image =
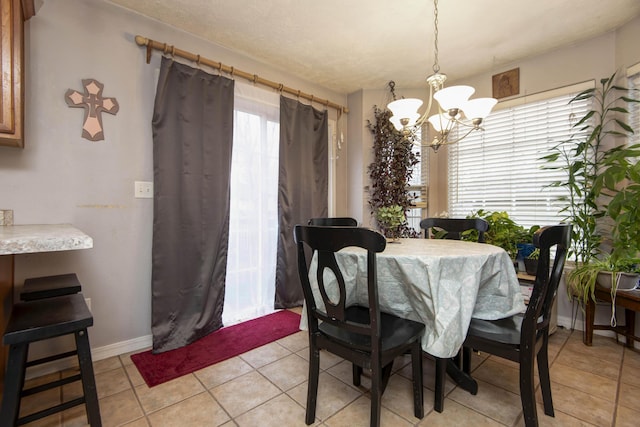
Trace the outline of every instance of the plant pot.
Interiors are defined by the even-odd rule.
[[[633,273],[617,272],[618,277],[617,282],[618,282],[617,287],[618,290],[628,290],[637,288],[640,277],[640,274]],[[611,279],[612,281],[612,276],[611,272],[603,271],[598,273],[597,282],[601,287],[609,289],[612,287]]]
[[[533,244],[529,243],[518,243],[517,246],[518,251],[517,254],[517,259],[525,259],[535,250],[535,246]]]
[[[527,274],[535,276],[537,272],[538,260],[539,259],[531,259],[525,258],[524,261],[525,269]]]

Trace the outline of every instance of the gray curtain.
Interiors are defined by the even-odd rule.
[[[230,195],[230,177],[233,123],[234,81],[223,77],[212,75],[163,57],[158,83],[152,125],[153,130],[154,184],[154,209],[152,259],[152,318],[153,352],[158,353],[184,346],[220,328],[222,323],[229,229]]]
[[[293,227],[297,224],[306,224],[309,218],[327,216],[328,208],[328,120],[326,111],[320,111],[292,99],[281,97],[280,106],[280,140],[278,200],[279,230],[277,254],[275,308],[293,307],[302,305],[303,295],[298,276],[296,247],[293,238]]]

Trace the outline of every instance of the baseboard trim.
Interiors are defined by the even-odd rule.
[[[91,350],[93,362],[128,353],[145,350],[152,346],[152,335],[147,335],[129,340],[112,344],[106,346],[94,348]],[[63,359],[32,367],[27,371],[26,380],[72,368],[78,365],[76,356]]]

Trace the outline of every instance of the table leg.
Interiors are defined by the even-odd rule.
[[[634,348],[635,328],[635,310],[625,308],[625,320],[626,342],[626,347],[630,348]]]
[[[456,363],[453,359],[447,359],[446,372],[456,384],[473,395],[477,395],[478,387],[477,382],[468,374],[467,374],[461,369],[460,365]]]
[[[590,296],[585,303],[585,325],[583,339],[584,344],[591,347],[592,343],[594,326],[595,312],[595,303]]]

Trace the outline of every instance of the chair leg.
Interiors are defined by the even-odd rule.
[[[540,381],[540,387],[544,405],[544,411],[546,415],[553,417],[555,416],[554,412],[550,382],[550,378],[548,360],[548,335],[543,338],[544,341],[540,350],[537,356],[537,362]]]
[[[371,396],[371,403],[370,426],[373,427],[380,427],[381,407],[383,380],[383,370],[380,364],[380,360],[372,361],[371,372],[371,388],[370,392]]]
[[[435,357],[436,367],[435,399],[434,408],[439,413],[443,412],[444,400],[445,385],[446,377],[447,359],[443,358]]]
[[[380,388],[381,395],[383,394],[386,389],[387,386],[391,376],[393,364],[393,361],[388,364],[382,368],[381,385],[381,390]]]
[[[319,350],[313,346],[310,347],[309,374],[307,401],[305,424],[309,425],[313,424],[315,421],[316,406],[319,376]]]
[[[412,348],[412,367],[413,383],[414,405],[414,417],[421,419],[424,417],[423,382],[422,350],[419,342],[416,342]]]
[[[359,387],[361,384],[362,367],[359,366],[354,363],[353,365],[352,363],[352,370],[353,382],[354,386]]]
[[[28,344],[19,344],[10,346],[6,370],[6,375],[4,385],[4,391],[2,401],[2,406],[0,412],[0,419],[10,423],[8,425],[16,425],[19,413],[20,405],[20,396],[24,384],[25,368],[28,351]]]
[[[87,330],[86,329],[75,332],[75,338],[81,374],[81,379],[85,400],[87,416],[88,421],[91,427],[101,427],[101,418],[94,374]]]
[[[520,363],[520,392],[525,424],[526,427],[537,427],[538,425],[534,386],[534,365],[533,356],[530,354],[522,353]]]

